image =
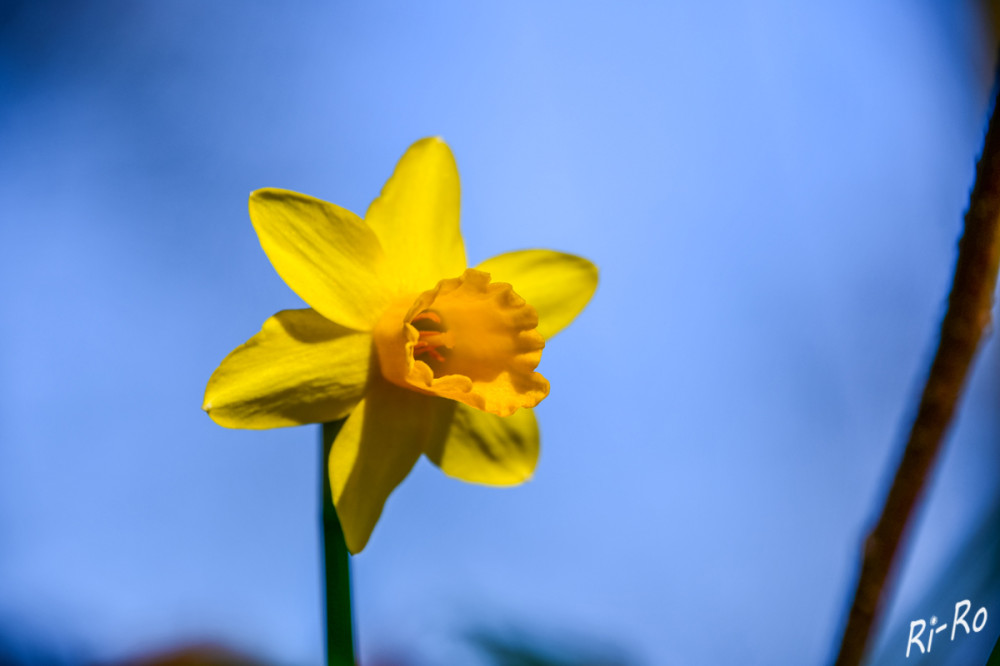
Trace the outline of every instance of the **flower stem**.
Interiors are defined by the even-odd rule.
[[[322,424],[321,488],[323,545],[325,585],[326,663],[330,666],[355,666],[350,570],[350,557],[332,499],[328,463],[331,447],[344,422],[344,420]]]
[[[853,666],[861,662],[884,597],[884,589],[896,562],[901,543],[940,450],[981,338],[989,323],[1000,258],[1000,125],[994,106],[967,211],[947,310],[941,326],[940,339],[909,436],[881,514],[864,545],[860,574],[836,662],[838,666]],[[999,67],[993,93],[1000,87]]]

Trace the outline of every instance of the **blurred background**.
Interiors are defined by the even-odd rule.
[[[356,619],[362,664],[813,664],[830,659],[853,588],[861,540],[882,502],[934,345],[991,97],[996,41],[981,3],[944,0],[672,3],[313,3],[0,0],[0,508],[0,662],[65,664],[121,662],[186,646],[221,646],[267,663],[317,665],[323,658],[318,527],[319,430],[316,426],[261,432],[225,431],[199,409],[207,378],[223,357],[277,311],[302,305],[269,266],[246,215],[247,194],[263,186],[299,190],[363,213],[409,143],[441,134],[455,151],[463,183],[463,230],[471,263],[514,248],[553,248],[588,256],[601,267],[602,283],[589,309],[547,349],[540,368],[554,389],[538,410],[544,447],[535,479],[504,491],[458,483],[423,460],[390,500],[367,549],[354,560]],[[1000,352],[994,335],[983,351],[910,543],[875,661],[902,664],[910,620],[948,617],[963,598],[990,611],[983,632],[938,642],[921,663],[983,663],[1000,633],[1000,409]]]

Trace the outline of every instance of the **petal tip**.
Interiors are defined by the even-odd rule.
[[[369,540],[367,537],[363,540],[359,542],[352,539],[347,539],[345,534],[345,545],[352,556],[357,555],[364,550]]]
[[[535,475],[536,467],[534,466],[525,466],[522,472],[523,476],[511,483],[511,487],[522,485],[532,481]]]
[[[451,150],[449,145],[441,135],[435,135],[422,138],[418,140],[411,145],[409,150],[415,150],[425,149],[436,150],[438,149],[443,150],[450,154]]]
[[[264,197],[270,196],[277,192],[277,188],[267,187],[259,188],[251,191],[249,197],[250,200],[258,199]]]

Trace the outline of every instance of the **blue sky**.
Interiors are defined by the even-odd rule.
[[[0,27],[0,247],[8,249],[0,271],[0,432],[0,625],[107,659],[194,638],[223,641],[280,663],[319,663],[322,655],[316,510],[318,428],[247,432],[221,430],[199,410],[204,386],[218,361],[276,311],[301,305],[261,252],[246,213],[246,195],[261,186],[298,190],[363,213],[410,142],[440,134],[455,151],[463,183],[463,230],[470,262],[517,248],[549,247],[590,257],[602,270],[599,292],[582,317],[548,346],[540,368],[554,388],[539,410],[544,449],[534,481],[503,491],[456,483],[424,461],[391,498],[368,547],[353,563],[361,656],[403,653],[422,663],[473,663],[461,635],[479,624],[585,637],[618,646],[642,664],[815,663],[829,655],[851,583],[860,536],[882,494],[931,353],[988,108],[993,47],[971,3],[895,2],[585,4],[442,3],[420,9],[389,3],[276,5],[184,2],[62,7],[56,3],[12,3]],[[996,498],[1000,358],[994,340],[985,348],[920,521],[903,576],[896,619],[906,616]]]

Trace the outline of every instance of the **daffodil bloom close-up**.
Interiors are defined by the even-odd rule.
[[[469,482],[499,486],[517,485],[532,476],[539,456],[539,432],[533,408],[549,394],[550,384],[537,370],[547,340],[569,324],[584,308],[597,288],[597,268],[585,258],[550,250],[521,250],[498,255],[469,269],[459,225],[460,186],[454,156],[441,138],[420,139],[408,149],[363,218],[332,203],[278,188],[253,191],[248,210],[262,247],[278,274],[310,308],[282,311],[265,321],[260,332],[227,356],[208,381],[203,408],[215,422],[225,427],[259,429],[345,420],[327,459],[332,496],[349,551],[356,554],[364,548],[388,498],[423,454],[447,475]]]

